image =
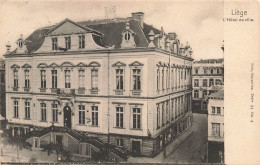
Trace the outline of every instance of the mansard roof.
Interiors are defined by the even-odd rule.
[[[130,18],[116,18],[114,19],[107,19],[90,21],[74,22],[68,19],[66,19],[60,23],[56,25],[50,26],[35,30],[27,39],[25,39],[26,46],[29,54],[32,53],[40,48],[43,44],[45,35],[49,33],[59,27],[67,21],[68,21],[80,27],[98,34],[103,34],[102,37],[99,35],[93,35],[93,39],[98,45],[103,47],[107,46],[109,47],[120,48],[120,45],[122,41],[122,38],[121,33],[125,30],[126,26],[126,22],[129,22],[130,28],[130,29],[136,33],[136,35],[134,39],[136,44],[136,47],[148,47],[149,41],[149,37],[148,35],[151,30],[153,30],[155,34],[159,34],[160,30],[157,29],[152,26],[145,23],[144,22],[143,30],[141,27],[138,21],[134,20]],[[11,54],[16,53],[15,49]]]

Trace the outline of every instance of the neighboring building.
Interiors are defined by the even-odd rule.
[[[74,22],[67,19],[56,25],[39,29],[33,32],[27,39],[19,38],[17,42],[18,47],[10,53],[10,45],[7,45],[6,64],[6,100],[8,125],[13,135],[20,134],[25,134],[33,130],[40,130],[55,124],[55,129],[50,129],[53,133],[47,134],[39,133],[37,138],[30,139],[34,147],[38,147],[50,142],[53,137],[55,142],[61,143],[68,148],[72,147],[80,154],[86,152],[86,148],[80,148],[79,144],[69,140],[61,134],[53,134],[56,127],[65,127],[84,134],[90,137],[96,137],[104,142],[108,141],[114,145],[121,146],[138,156],[153,156],[157,154],[184,132],[192,125],[192,114],[191,107],[192,93],[191,84],[192,60],[191,55],[192,51],[189,45],[182,46],[175,33],[165,33],[163,29],[159,30],[143,22],[144,12],[132,13],[132,17],[80,22]]]
[[[6,116],[5,101],[5,61],[2,59],[0,59],[0,116],[1,114],[0,118],[1,118],[0,120],[1,124],[0,128],[3,128],[4,122],[4,120]]]
[[[224,78],[224,74],[223,59],[204,59],[206,60],[201,60],[193,62],[193,73],[192,77],[193,81],[193,99],[192,103],[194,112],[195,111],[200,111],[202,110],[207,111],[207,103],[206,99],[209,94],[209,88],[214,85],[217,85],[222,84]]]
[[[212,94],[208,96],[208,162],[211,163],[224,163],[224,90],[223,88],[218,91],[219,92],[212,93]]]

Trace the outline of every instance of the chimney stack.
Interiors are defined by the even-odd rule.
[[[133,20],[137,20],[142,28],[143,30],[144,17],[144,13],[142,12],[134,12],[136,13],[132,13],[132,18]]]

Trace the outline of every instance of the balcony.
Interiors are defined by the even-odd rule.
[[[65,88],[57,88],[57,94],[62,95],[66,95],[70,96],[71,95],[75,95],[75,89]]]
[[[57,88],[51,88],[51,93],[55,93],[56,95],[57,91]]]

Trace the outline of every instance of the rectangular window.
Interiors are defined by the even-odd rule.
[[[71,88],[71,79],[70,70],[65,70],[65,88]]]
[[[199,79],[194,79],[194,85],[195,87],[199,87]]]
[[[85,35],[81,35],[80,37],[79,35],[79,48],[81,49],[85,48]]]
[[[124,146],[123,141],[123,139],[116,139],[116,145],[120,147],[123,147]]]
[[[18,70],[14,70],[13,72],[14,80],[14,87],[18,87]]]
[[[207,69],[204,69],[204,74],[207,74]]]
[[[203,98],[205,98],[207,95],[207,91],[205,89],[202,94],[203,94]]]
[[[78,71],[79,75],[78,74],[79,77],[79,88],[84,88],[85,84],[85,70],[80,70]]]
[[[124,128],[123,127],[123,120],[124,122],[123,117],[123,107],[116,107],[116,127]]]
[[[26,101],[25,102],[25,117],[26,119],[30,119],[30,102]]]
[[[215,107],[212,107],[212,114],[215,114]]]
[[[98,126],[98,106],[92,106],[92,125],[94,126]]]
[[[57,88],[57,70],[53,70],[51,71],[52,77],[52,88]]]
[[[30,86],[29,74],[29,70],[25,70],[25,88],[29,88]]]
[[[53,122],[58,122],[58,105],[56,104],[52,104],[52,114],[53,120],[52,118]]]
[[[157,108],[157,128],[160,128],[160,107],[158,103]]]
[[[85,106],[83,105],[79,105],[79,124],[85,124]]]
[[[46,88],[46,70],[42,70],[40,71],[41,75],[41,88]]]
[[[133,129],[141,129],[141,109],[139,108],[133,108]]]
[[[198,74],[198,69],[195,69],[195,74]]]
[[[66,50],[71,49],[71,37],[65,37],[65,48],[68,49]]]
[[[116,89],[121,90],[123,90],[124,85],[123,76],[123,69],[116,69]]]
[[[97,69],[93,69],[92,71],[91,69],[91,88],[94,89],[98,89],[98,70]]]
[[[217,114],[220,115],[221,113],[221,108],[219,107],[217,107]]]
[[[166,71],[166,89],[170,88],[169,87],[169,81],[168,68]]]
[[[52,50],[57,50],[58,48],[58,39],[56,38],[52,38]]]
[[[207,87],[207,79],[203,79],[203,87]]]
[[[160,69],[157,69],[157,90],[161,89],[160,88]]]
[[[139,69],[133,69],[133,90],[141,90],[141,70]]]
[[[212,136],[215,136],[220,137],[220,123],[212,123]]]
[[[18,101],[14,101],[14,117],[17,118],[19,117],[19,106]]]
[[[169,121],[169,111],[168,100],[166,103],[166,123],[170,122]]]
[[[164,88],[164,70],[162,70],[162,91]]]
[[[199,92],[200,91],[196,90],[194,92],[194,98],[198,98],[199,96]]]
[[[42,103],[40,104],[41,106],[41,121],[46,121],[46,103]]]
[[[162,103],[162,126],[164,126],[165,122],[164,124],[165,120],[164,121],[165,118],[165,114],[164,103]]]

